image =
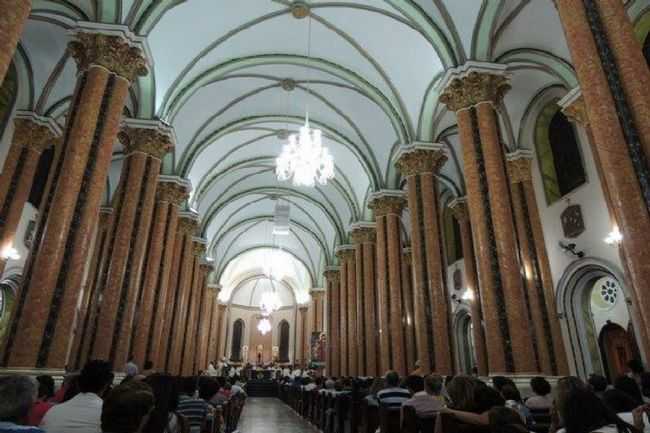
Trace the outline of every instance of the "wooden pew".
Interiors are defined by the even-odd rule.
[[[390,408],[382,405],[379,409],[379,423],[380,433],[400,433],[400,417],[401,413],[400,408]]]
[[[422,418],[418,417],[414,407],[410,406],[405,406],[402,408],[403,414],[402,433],[432,433],[434,430],[436,417]]]
[[[372,406],[368,404],[368,400],[364,398],[360,403],[360,422],[359,433],[374,433],[379,426],[379,408],[376,406]]]

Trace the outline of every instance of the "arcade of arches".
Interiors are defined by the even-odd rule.
[[[235,0],[0,0],[0,366],[4,371],[76,368],[89,358],[110,359],[119,370],[131,356],[140,365],[150,359],[157,369],[188,375],[204,369],[211,360],[226,358],[233,363],[312,364],[335,376],[375,376],[388,370],[444,373],[586,375],[595,371],[614,378],[631,358],[650,361],[650,76],[648,69],[650,0],[351,0],[347,1]],[[275,177],[275,160],[290,135],[302,125],[307,109],[312,126],[319,128],[334,160],[334,178],[325,185],[299,187]],[[290,214],[282,232],[278,230],[279,208]],[[270,316],[261,313],[270,296],[273,300]]]

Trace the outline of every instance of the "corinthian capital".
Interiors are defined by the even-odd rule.
[[[329,266],[324,272],[323,274],[327,281],[332,282],[338,282],[340,279],[340,272],[339,267],[333,266]]]
[[[366,223],[362,222],[353,224],[351,228],[351,237],[353,244],[375,243],[376,237],[376,228],[374,223]]]
[[[14,121],[14,127],[13,143],[19,146],[31,148],[37,152],[41,153],[52,145],[60,134],[60,129],[53,119],[39,116],[32,112],[20,111],[16,113]]]
[[[526,182],[531,180],[531,169],[532,153],[529,151],[521,150],[507,155],[507,171],[510,182],[514,184]]]
[[[173,149],[174,145],[174,137],[173,130],[167,125],[160,121],[151,121],[135,119],[128,119],[123,124],[118,136],[120,142],[124,145],[126,154],[137,152],[141,152],[161,160],[165,155]]]
[[[435,143],[414,143],[409,145],[405,145],[400,148],[395,158],[395,164],[403,176],[407,177],[419,174],[430,173],[437,174],[447,161],[447,155],[443,145]]]
[[[353,246],[351,245],[341,245],[336,248],[335,254],[340,259],[338,260],[343,261],[350,260],[354,259],[355,255],[355,251]]]
[[[81,24],[73,33],[74,39],[68,44],[68,50],[77,63],[79,70],[85,70],[94,65],[104,67],[111,72],[124,78],[131,82],[139,76],[145,76],[148,72],[147,62],[136,38],[128,29],[122,26],[94,26]]]
[[[468,212],[467,201],[466,197],[460,197],[451,201],[448,206],[456,220],[460,222],[467,220],[469,216]]]
[[[194,255],[198,257],[202,257],[205,253],[207,248],[207,240],[202,238],[196,237],[195,236],[192,240],[193,244],[193,249]]]
[[[405,194],[399,190],[381,190],[371,195],[370,199],[369,208],[373,210],[376,218],[392,214],[400,216],[406,204]]]
[[[178,227],[178,231],[184,234],[189,235],[193,235],[197,231],[198,225],[198,218],[196,214],[191,212],[182,212],[179,214]]]
[[[443,80],[440,102],[446,105],[449,110],[454,112],[474,106],[487,101],[497,106],[510,88],[508,71],[504,65],[490,64],[475,62],[468,62],[459,68],[450,69]]]
[[[557,104],[561,107],[562,113],[571,121],[585,127],[589,125],[589,120],[587,114],[583,96],[579,87],[576,87],[569,92],[565,97],[559,100]]]

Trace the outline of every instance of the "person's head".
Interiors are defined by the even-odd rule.
[[[431,374],[424,378],[424,388],[427,394],[437,396],[441,395],[443,384],[443,377],[439,375],[435,374]]]
[[[488,415],[489,424],[491,433],[528,433],[528,430],[522,421],[521,417],[518,412],[506,407],[497,406],[490,409]]]
[[[199,382],[199,398],[208,401],[218,393],[219,389],[219,385],[216,381],[211,378],[201,378]]]
[[[616,389],[611,389],[604,392],[602,397],[605,404],[608,407],[616,413],[631,412],[638,406],[632,397],[620,390]]]
[[[195,393],[196,389],[196,381],[194,377],[183,377],[185,378],[181,378],[181,393],[185,395],[191,396]]]
[[[585,433],[595,431],[605,426],[614,424],[617,427],[619,432],[629,432],[634,431],[631,427],[620,419],[613,410],[607,407],[601,399],[593,392],[585,387],[573,387],[555,403],[561,420],[566,428],[566,433]]]
[[[624,392],[627,394],[637,402],[637,405],[641,405],[643,402],[642,394],[637,383],[634,379],[627,376],[619,376],[614,382],[614,388]]]
[[[156,404],[144,429],[144,433],[159,433],[164,431],[167,426],[168,422],[169,413],[177,410],[179,391],[177,381],[171,375],[154,374],[143,380],[151,387]]]
[[[606,391],[608,385],[608,381],[604,376],[596,374],[590,374],[588,378],[587,382],[589,386],[593,391],[597,393],[601,393]]]
[[[424,380],[422,376],[418,375],[408,375],[404,382],[405,387],[413,394],[420,392],[424,390]]]
[[[79,380],[80,374],[72,374],[66,377],[65,386],[65,390],[63,398],[61,402],[66,402],[75,397],[80,391],[79,384]]]
[[[152,361],[150,360],[146,360],[144,364],[144,370],[152,370],[154,367],[154,365]]]
[[[113,381],[114,376],[111,363],[99,360],[92,360],[87,362],[81,371],[78,381],[79,385],[79,391],[83,393],[93,393],[102,396],[111,385]]]
[[[561,405],[568,397],[569,393],[576,389],[588,390],[587,385],[580,379],[576,377],[572,376],[567,376],[559,379],[555,388],[554,393],[554,399],[556,406]]]
[[[28,415],[29,411],[37,396],[38,387],[36,382],[33,378],[26,376],[9,376],[0,378],[0,422],[10,422],[18,424],[23,424]]]
[[[325,389],[330,390],[336,389],[335,388],[335,381],[331,379],[327,379],[325,382],[324,387],[325,385]]]
[[[509,385],[504,385],[501,389],[501,394],[504,399],[508,401],[522,402],[521,401],[521,395],[519,391],[515,386],[508,384]]]
[[[639,375],[644,372],[644,368],[642,363],[640,360],[636,359],[631,359],[633,360],[628,361],[627,365],[630,371],[635,374]]]
[[[101,429],[103,433],[135,433],[141,431],[148,421],[149,416],[155,405],[155,400],[152,388],[144,382],[140,381],[131,381],[127,383],[119,385],[109,392],[104,400],[101,417]]]
[[[543,377],[538,376],[532,378],[530,382],[531,390],[537,395],[541,396],[545,396],[551,393],[551,386],[549,382]]]
[[[475,404],[474,394],[478,383],[473,377],[461,375],[462,376],[456,376],[447,384],[447,391],[453,405],[453,408],[459,410],[471,410]]]
[[[38,384],[38,399],[48,399],[53,397],[55,393],[54,388],[55,390],[55,384],[54,380],[51,376],[47,375],[41,375],[36,377]]]
[[[510,378],[503,376],[495,376],[492,378],[492,382],[493,386],[497,391],[501,392],[502,388],[507,385],[515,386],[514,382]]]
[[[400,382],[400,378],[398,373],[395,371],[391,370],[386,373],[385,378],[385,383],[386,387],[398,387]]]

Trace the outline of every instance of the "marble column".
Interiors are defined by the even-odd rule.
[[[194,238],[193,242],[194,250],[193,271],[189,289],[185,323],[185,332],[181,344],[181,364],[180,368],[183,375],[188,376],[193,374],[197,347],[196,346],[196,339],[199,323],[197,319],[205,276],[203,273],[204,269],[202,265],[204,253],[205,255],[207,240],[199,238]]]
[[[507,178],[503,148],[500,138],[496,108],[501,102],[504,94],[509,88],[509,75],[504,65],[469,62],[461,67],[449,70],[441,85],[443,92],[440,100],[452,111],[456,112],[462,146],[469,210],[479,262],[484,317],[486,318],[486,340],[488,344],[488,362],[490,374],[505,373],[533,373],[537,371],[532,333],[529,327],[520,325],[528,321],[523,282],[518,254],[518,246],[513,215],[510,186]]]
[[[39,225],[36,231],[33,249],[25,269],[23,286],[14,312],[11,328],[3,350],[2,364],[6,366],[63,368],[67,363],[76,309],[89,248],[98,217],[100,205],[123,110],[131,83],[136,77],[147,73],[147,66],[141,50],[136,45],[134,36],[122,27],[101,26],[101,30],[82,26],[75,30],[68,49],[78,66],[77,85],[72,100],[59,158],[52,168],[49,190],[41,207]]]
[[[339,259],[340,269],[340,298],[339,302],[340,314],[340,342],[341,364],[341,376],[356,376],[356,350],[351,350],[357,346],[355,342],[356,338],[356,292],[355,288],[356,284],[355,277],[354,250],[351,245],[342,245],[336,248],[336,254]]]
[[[198,301],[198,315],[197,320],[198,328],[195,345],[196,349],[194,371],[197,375],[198,372],[206,370],[209,362],[208,356],[209,346],[210,331],[212,320],[213,298],[212,291],[208,283],[209,274],[214,270],[214,264],[207,260],[201,263],[201,272],[202,278],[199,283],[201,287],[200,292],[201,296]]]
[[[377,331],[375,281],[375,244],[376,232],[374,223],[360,222],[352,225],[351,238],[355,248],[356,282],[357,294],[356,298],[357,316],[357,331],[359,352],[358,361],[358,374],[375,377],[377,373],[378,355],[377,350],[378,346],[377,342],[378,336]]]
[[[466,288],[472,296],[468,300],[470,307],[470,315],[472,323],[475,355],[477,369],[480,376],[488,376],[488,369],[485,336],[483,324],[483,314],[481,308],[481,291],[478,282],[472,232],[467,207],[467,199],[463,197],[452,201],[449,206],[453,214],[459,225],[462,246],[465,282]]]
[[[427,374],[432,371],[447,375],[453,373],[453,353],[450,329],[449,306],[445,276],[444,246],[442,240],[437,176],[447,159],[443,145],[430,143],[415,143],[401,148],[396,158],[396,165],[407,181],[408,199],[411,219],[414,283],[416,336],[421,372]]]
[[[14,132],[12,141],[0,175],[0,276],[4,270],[8,257],[9,250],[13,247],[17,228],[25,205],[28,199],[42,152],[51,146],[60,134],[60,130],[57,124],[52,119],[39,116],[32,112],[17,112],[14,118]]]
[[[209,362],[214,362],[216,368],[216,363],[219,359],[218,346],[218,341],[219,337],[218,332],[219,325],[218,308],[218,301],[219,285],[213,284],[208,284],[208,304],[210,321],[210,325],[208,341],[207,360]]]
[[[412,251],[410,247],[402,249],[402,281],[404,309],[404,324],[406,347],[407,369],[409,372],[415,369],[416,364],[418,360],[417,351],[415,329],[414,311],[415,307],[414,302],[412,264]]]
[[[382,190],[371,195],[369,207],[373,210],[376,221],[377,251],[377,284],[378,320],[380,336],[380,360],[379,375],[390,369],[396,371],[403,376],[407,373],[405,350],[406,344],[404,331],[401,274],[401,263],[402,253],[400,220],[401,214],[406,202],[403,191]]]
[[[339,294],[340,274],[339,267],[328,267],[324,274],[327,286],[327,322],[328,326],[327,333],[327,375],[333,377],[339,377],[340,373],[340,340],[339,317]]]
[[[76,327],[75,335],[71,353],[70,366],[77,370],[81,369],[88,359],[91,341],[91,332],[94,326],[97,315],[98,309],[99,286],[102,269],[106,262],[105,258],[110,230],[113,224],[113,209],[110,207],[101,207],[90,261],[88,269],[89,273],[84,286]]]
[[[312,301],[312,305],[310,309],[311,315],[311,332],[320,334],[324,332],[323,324],[324,306],[324,297],[325,291],[321,289],[315,289],[310,292]]]
[[[193,235],[197,228],[197,218],[195,214],[188,212],[180,212],[174,246],[174,259],[169,276],[168,289],[166,304],[164,327],[162,331],[161,342],[158,365],[172,374],[179,374],[182,336],[184,332],[184,317],[187,306],[188,291],[193,273],[194,254]]]
[[[0,0],[0,11],[3,11],[0,15],[0,85],[2,84],[12,60],[20,38],[30,13],[32,4],[32,0]]]
[[[632,26],[622,3],[618,5],[611,0],[577,2],[570,0],[557,0],[556,3],[578,79],[580,83],[585,106],[594,139],[595,154],[600,162],[615,218],[623,235],[622,245],[625,255],[629,278],[637,299],[641,325],[645,330],[650,329],[650,293],[646,289],[650,276],[650,217],[650,169],[647,162],[650,152],[650,101],[650,83],[649,72],[639,44],[634,37]]]
[[[515,217],[520,246],[520,251],[528,294],[534,333],[537,343],[537,353],[541,371],[550,375],[565,375],[569,373],[565,349],[555,304],[554,289],[542,226],[532,182],[531,163],[533,156],[531,151],[520,151],[507,155],[508,170],[511,186]]]
[[[299,346],[299,359],[302,366],[307,366],[309,359],[309,352],[307,344],[308,326],[307,327],[308,315],[308,306],[300,306],[299,309],[300,337],[297,343]]]
[[[217,302],[218,306],[216,315],[217,319],[216,346],[216,357],[219,358],[226,356],[225,353],[226,351],[224,346],[225,344],[226,337],[224,334],[224,324],[226,315],[227,305],[221,304]]]
[[[147,246],[162,158],[172,147],[172,133],[166,126],[154,121],[127,120],[120,134],[120,140],[124,147],[126,156],[115,198],[115,217],[109,241],[108,263],[104,270],[101,285],[101,302],[97,325],[94,336],[93,355],[94,359],[107,359],[112,361],[118,370],[125,365],[129,357],[132,329],[138,295],[143,258]]]
[[[164,301],[167,296],[167,290],[173,250],[173,244],[177,226],[179,207],[187,198],[187,185],[179,178],[167,176],[160,176],[156,193],[156,200],[149,242],[144,263],[141,296],[137,318],[133,331],[133,357],[138,365],[143,365],[147,361],[153,361],[160,345],[159,335],[164,323]]]

